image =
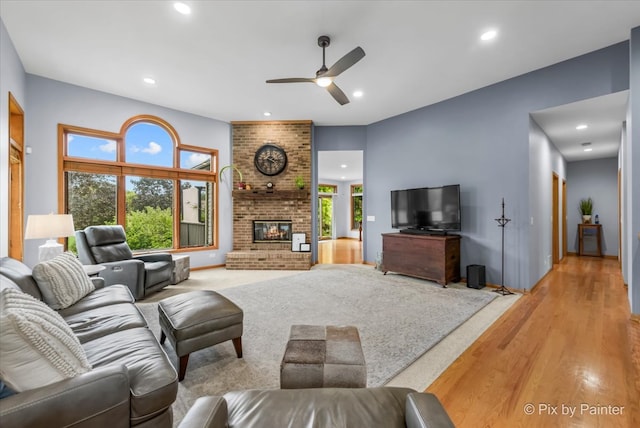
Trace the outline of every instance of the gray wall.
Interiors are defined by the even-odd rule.
[[[365,165],[365,215],[375,215],[376,221],[367,224],[364,257],[367,262],[374,262],[381,249],[381,233],[391,232],[389,191],[395,188],[414,187],[461,183],[463,220],[461,269],[470,263],[487,265],[487,282],[500,283],[500,233],[494,219],[500,215],[500,201],[504,196],[506,204],[506,216],[513,220],[506,228],[505,249],[505,285],[523,289],[532,287],[542,276],[540,269],[530,269],[531,246],[541,248],[547,244],[533,242],[551,234],[550,223],[543,227],[543,233],[532,233],[530,225],[529,174],[529,154],[530,112],[628,89],[629,69],[628,43],[620,43],[613,46],[429,106],[367,126]],[[534,217],[534,224],[548,220],[549,212],[542,219]]]
[[[529,151],[529,204],[530,208],[529,225],[531,238],[529,247],[530,253],[529,257],[531,278],[539,278],[545,275],[552,267],[552,192],[553,174],[558,175],[558,187],[559,203],[562,199],[562,181],[567,178],[566,167],[566,161],[544,132],[534,120],[530,118]],[[562,256],[562,223],[560,220],[559,231],[558,254]],[[558,205],[558,218],[562,220],[562,203]]]
[[[72,85],[32,75],[27,75],[27,104],[31,107],[25,117],[26,127],[29,132],[28,143],[34,151],[26,159],[26,190],[25,215],[58,212],[58,164],[51,159],[58,159],[57,127],[59,123],[118,133],[125,120],[140,114],[155,115],[165,120],[175,128],[182,144],[213,148],[219,151],[220,165],[228,164],[230,156],[230,125],[223,122]],[[232,225],[230,189],[222,183],[219,194],[220,251],[191,252],[191,266],[201,266],[223,264],[226,252],[232,248],[231,235]],[[43,243],[39,240],[26,240],[25,245],[25,262],[29,265],[37,264],[37,247]]]
[[[316,151],[363,150],[365,150],[367,142],[367,126],[315,126],[314,145]],[[317,171],[317,165],[314,165],[314,171]]]
[[[581,199],[591,197],[594,202],[594,210],[591,222],[595,221],[595,215],[599,214],[599,220],[602,225],[602,250],[605,255],[618,256],[618,199],[617,190],[618,158],[608,158],[584,161],[572,162],[567,163],[567,202],[568,252],[578,252],[577,224],[582,222],[581,215],[578,210],[578,204]]]
[[[27,114],[28,111],[25,98],[26,84],[25,71],[3,23],[0,19],[0,138],[0,238],[0,257],[8,256],[8,245],[9,227],[8,223],[9,201],[9,174],[8,167],[9,163],[7,158],[9,153],[8,98],[9,91]],[[25,138],[29,139],[29,134],[25,132]]]

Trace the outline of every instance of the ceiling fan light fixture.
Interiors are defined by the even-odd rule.
[[[491,29],[489,30],[484,32],[480,37],[482,41],[488,41],[494,39],[497,35],[497,30],[493,29]]]
[[[174,5],[174,9],[178,12],[184,15],[188,15],[192,12],[190,6],[185,3],[181,2],[175,2]]]
[[[327,87],[332,84],[332,79],[328,77],[321,77],[316,79],[316,84],[321,87]]]

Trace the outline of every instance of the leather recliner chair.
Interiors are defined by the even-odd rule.
[[[134,255],[126,241],[126,235],[123,227],[119,225],[91,226],[75,232],[76,242],[79,260],[85,265],[101,265],[106,268],[97,275],[105,279],[105,285],[122,284],[127,285],[136,300],[141,299],[153,292],[158,291],[170,284],[173,269],[172,256],[168,253],[159,253],[140,255]]]

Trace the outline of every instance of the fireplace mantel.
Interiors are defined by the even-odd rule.
[[[258,199],[281,200],[307,200],[311,194],[306,190],[232,190],[232,197],[236,199]]]

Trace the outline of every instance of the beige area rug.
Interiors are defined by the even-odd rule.
[[[255,283],[258,289],[266,284],[278,284],[278,279],[304,274],[285,281],[304,282],[308,277],[329,278],[331,282],[338,282],[342,275],[356,275],[359,281],[361,276],[365,284],[372,284],[380,281],[411,290],[425,288],[446,299],[453,299],[456,294],[463,298],[479,299],[484,301],[482,309],[460,309],[469,313],[463,319],[470,317],[464,324],[446,320],[448,314],[438,315],[445,318],[440,330],[440,323],[434,328],[426,324],[425,328],[434,330],[436,344],[420,357],[421,351],[399,367],[400,372],[392,379],[385,375],[369,377],[369,385],[382,384],[410,387],[422,391],[516,300],[518,296],[500,296],[494,293],[469,289],[462,284],[450,284],[450,289],[445,290],[436,284],[400,275],[389,274],[385,277],[371,266],[361,265],[342,266],[334,265],[317,265],[306,275],[300,271],[228,271],[222,268],[192,272],[190,279],[175,286],[171,286],[143,301],[140,305],[156,334],[157,327],[155,303],[165,297],[198,289],[216,290],[232,296],[246,287],[230,288]],[[197,397],[211,392],[222,393],[227,390],[260,387],[270,388],[277,387],[277,366],[277,362],[288,332],[284,332],[282,337],[275,338],[277,351],[263,362],[247,356],[252,343],[245,342],[245,360],[240,362],[234,356],[231,344],[221,344],[196,353],[192,356],[185,380],[180,384],[178,398],[174,405],[175,423],[179,422],[189,406]],[[365,354],[376,352],[395,339],[393,334],[382,338],[370,349],[365,349]],[[372,372],[387,370],[388,362],[376,368],[377,361],[372,361]],[[164,349],[173,361],[176,357],[167,342]],[[261,336],[262,326],[253,334],[254,338]],[[390,360],[394,362],[405,355],[397,354]],[[284,327],[269,333],[278,336]],[[245,314],[245,330],[247,326],[249,314]],[[327,319],[339,319],[337,313]],[[245,331],[247,341],[251,336],[249,332]],[[209,378],[207,382],[202,382],[202,376]],[[394,352],[395,346],[384,352]],[[223,373],[222,379],[214,373]]]

